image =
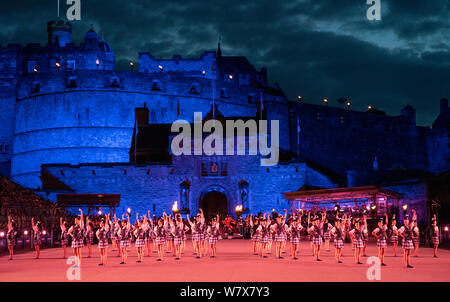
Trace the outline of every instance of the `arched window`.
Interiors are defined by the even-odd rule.
[[[194,83],[191,85],[190,92],[192,94],[200,94],[200,85],[198,83]]]
[[[162,86],[160,82],[156,80],[155,79],[152,83],[152,87],[151,90],[154,91],[162,91]]]
[[[67,88],[75,88],[79,87],[77,85],[77,79],[74,77],[70,77],[68,80]]]
[[[40,92],[41,87],[39,82],[34,82],[36,83],[33,83],[32,93],[36,93]]]
[[[180,185],[180,209],[188,209],[189,207],[190,186],[190,183],[187,179],[186,181],[183,181]]]
[[[248,209],[249,205],[248,200],[248,193],[249,195],[248,187],[249,185],[247,181],[241,180],[239,183],[239,196],[240,204],[242,205],[243,209]]]
[[[111,77],[110,81],[109,86],[114,88],[118,88],[120,87],[119,80],[117,77]]]

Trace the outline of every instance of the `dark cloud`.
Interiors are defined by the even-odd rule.
[[[324,96],[332,100],[343,96],[350,97],[354,108],[364,110],[369,104],[394,115],[398,115],[403,105],[410,104],[417,109],[417,116],[419,124],[430,125],[438,113],[440,97],[450,95],[449,87],[450,77],[450,2],[446,0],[425,1],[421,0],[400,1],[396,0],[382,0],[382,21],[371,22],[366,19],[367,4],[365,0],[291,0],[278,1],[268,0],[250,1],[238,0],[182,1],[82,0],[82,20],[73,24],[73,40],[79,44],[92,23],[95,30],[109,42],[117,57],[117,68],[127,68],[129,59],[137,61],[139,52],[149,51],[156,57],[170,58],[174,53],[187,57],[198,57],[203,51],[215,49],[220,34],[224,55],[246,55],[256,68],[268,67],[271,83],[278,82],[291,99],[300,93],[308,102],[319,102]],[[56,17],[56,1],[22,1],[3,1],[0,5],[0,44],[17,43],[46,42],[46,21]],[[61,0],[61,8],[65,7],[65,1]],[[62,8],[61,15],[66,15]]]

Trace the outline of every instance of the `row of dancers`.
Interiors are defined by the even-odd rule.
[[[219,224],[219,216],[213,217],[208,224],[202,210],[194,217],[187,216],[186,225],[179,213],[173,216],[164,214],[159,219],[152,219],[150,213],[140,216],[137,212],[135,224],[131,224],[129,214],[123,214],[121,220],[117,219],[115,213],[111,220],[111,214],[104,215],[97,225],[88,217],[84,217],[83,211],[79,209],[80,215],[74,219],[74,224],[71,226],[61,218],[60,222],[61,232],[61,243],[65,259],[70,238],[72,248],[74,252],[77,266],[81,265],[81,250],[86,242],[88,249],[88,257],[92,256],[92,247],[95,235],[98,240],[98,245],[100,256],[99,266],[106,265],[109,242],[116,248],[122,264],[127,262],[128,250],[133,238],[138,256],[137,263],[143,262],[146,248],[148,257],[152,251],[152,246],[158,254],[157,261],[162,261],[166,250],[174,256],[176,260],[180,260],[185,251],[186,233],[190,230],[192,234],[192,242],[196,258],[207,256],[208,246],[211,252],[211,258],[216,258],[217,244],[220,237]],[[314,260],[321,261],[320,256],[322,244],[329,251],[330,240],[333,239],[335,250],[335,256],[337,263],[342,263],[342,251],[346,237],[350,237],[354,251],[355,262],[362,265],[361,256],[365,256],[365,251],[369,237],[366,217],[358,218],[345,215],[336,219],[333,226],[328,220],[325,212],[320,216],[308,212],[307,225],[303,226],[300,216],[292,216],[287,220],[287,210],[284,210],[284,215],[276,214],[274,221],[268,213],[254,217],[250,216],[251,235],[253,243],[253,253],[266,259],[275,241],[275,257],[283,260],[282,254],[286,246],[286,242],[290,241],[290,251],[292,259],[297,260],[301,235],[307,233],[310,240]],[[416,257],[419,243],[419,233],[416,213],[413,209],[412,224],[407,214],[404,219],[404,225],[398,229],[394,215],[389,228],[387,215],[379,220],[378,227],[373,230],[372,235],[377,238],[378,256],[382,265],[386,266],[384,259],[389,232],[395,257],[400,236],[402,240],[404,263],[407,268],[411,267],[410,255],[414,248]],[[7,242],[10,253],[10,260],[12,260],[16,234],[14,222],[9,215],[8,224]],[[34,243],[37,259],[39,258],[42,232],[42,224],[31,219],[34,235]],[[434,257],[437,257],[437,250],[439,243],[439,230],[437,226],[436,215],[432,220],[432,230],[431,234]]]
[[[335,250],[335,258],[338,263],[342,263],[342,251],[346,237],[350,237],[356,264],[362,264],[360,256],[366,256],[365,251],[367,246],[369,234],[366,216],[355,218],[345,215],[336,219],[334,225],[330,224],[325,211],[320,216],[316,215],[311,217],[311,212],[308,212],[307,226],[302,225],[301,216],[293,216],[287,224],[286,220],[287,210],[284,215],[277,214],[274,223],[268,213],[254,217],[250,217],[251,234],[254,255],[259,255],[263,258],[267,258],[267,255],[272,248],[273,241],[275,244],[276,258],[283,259],[282,252],[285,248],[286,242],[290,241],[290,252],[292,259],[298,260],[297,254],[299,247],[301,235],[307,233],[311,243],[312,253],[315,261],[322,261],[320,257],[321,247],[325,242],[325,248],[329,251],[330,240],[333,239]],[[372,231],[372,235],[377,239],[378,256],[382,266],[386,266],[385,257],[389,229],[391,234],[390,240],[393,244],[394,258],[396,256],[399,237],[403,238],[402,243],[404,264],[406,268],[412,268],[411,261],[411,251],[414,250],[416,257],[419,245],[419,230],[417,226],[417,215],[414,209],[411,224],[408,214],[403,219],[404,225],[398,228],[396,222],[395,216],[393,216],[390,229],[388,225],[388,215],[379,219],[377,228]],[[436,215],[433,216],[432,221],[431,237],[433,246],[433,257],[437,257],[437,249],[439,245],[439,229],[437,225]]]

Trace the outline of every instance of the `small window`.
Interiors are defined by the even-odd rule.
[[[319,120],[323,120],[324,118],[324,116],[322,112],[317,112],[316,115],[316,119]]]
[[[34,73],[37,68],[37,61],[35,60],[29,60],[27,63],[27,72],[30,73]]]
[[[33,84],[32,93],[36,93],[40,92],[41,86],[40,88],[40,83],[36,83],[38,82],[34,83]]]
[[[117,77],[113,77],[110,79],[110,83],[109,86],[114,88],[118,88],[120,87],[119,80]]]
[[[228,96],[228,92],[226,88],[221,88],[220,91],[220,97],[223,98],[227,98]]]
[[[76,88],[78,87],[77,84],[76,78],[69,78],[68,81],[67,88]]]
[[[162,91],[161,84],[159,81],[153,81],[151,90],[154,91]]]
[[[66,60],[66,69],[69,70],[75,70],[76,67],[75,60]]]
[[[6,144],[0,144],[0,153],[7,153],[8,151],[8,145]]]
[[[190,92],[192,94],[196,94],[196,95],[200,94],[200,88],[199,84],[195,83],[191,85]]]

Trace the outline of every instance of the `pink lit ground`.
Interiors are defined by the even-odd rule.
[[[129,260],[126,265],[119,265],[120,260],[109,247],[109,261],[107,267],[98,267],[99,259],[97,246],[93,246],[93,258],[83,258],[81,270],[81,281],[179,281],[183,282],[188,281],[194,282],[207,281],[259,281],[263,282],[314,281],[367,281],[366,272],[369,266],[366,262],[368,258],[363,258],[364,265],[358,265],[354,263],[352,251],[348,243],[344,249],[344,264],[336,264],[334,257],[334,248],[329,252],[322,252],[322,262],[313,262],[309,241],[301,241],[301,252],[297,261],[291,260],[287,253],[284,259],[275,259],[273,253],[266,260],[251,254],[251,241],[239,239],[218,241],[218,258],[195,259],[192,254],[193,250],[191,242],[187,242],[187,251],[182,261],[175,261],[172,256],[167,255],[163,262],[156,262],[156,253],[144,259],[144,263],[136,264],[136,254],[134,247],[130,247]],[[66,272],[69,266],[62,257],[62,250],[58,248],[42,250],[41,259],[35,260],[33,251],[16,255],[14,261],[8,261],[8,257],[3,252],[0,261],[0,281],[67,281]],[[424,281],[428,282],[439,281],[450,282],[450,250],[439,249],[439,258],[432,258],[432,249],[423,247],[419,248],[419,258],[412,258],[413,269],[404,269],[400,249],[398,258],[392,257],[392,247],[389,246],[386,259],[387,267],[383,267],[381,273],[381,281]],[[367,255],[372,256],[377,254],[376,245],[372,243],[368,246]],[[83,250],[83,256],[88,255],[86,246]],[[73,255],[70,249],[69,256]]]

